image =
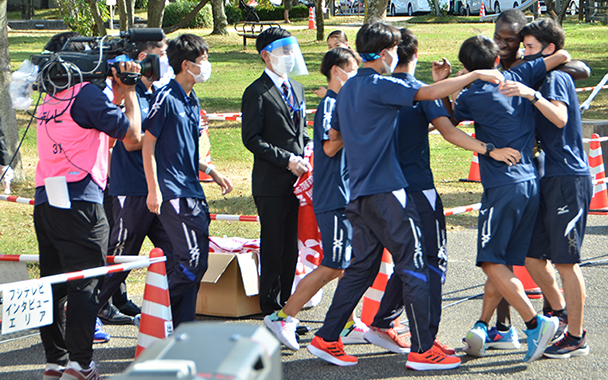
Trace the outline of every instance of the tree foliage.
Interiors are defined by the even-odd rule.
[[[109,10],[104,0],[100,1],[90,0],[54,0],[63,17],[64,22],[68,28],[83,35],[88,36],[99,35],[106,32],[103,23],[109,19]],[[96,12],[92,9],[97,8],[99,11],[99,21],[102,24],[96,26]]]

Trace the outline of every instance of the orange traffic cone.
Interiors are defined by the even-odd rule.
[[[521,281],[527,296],[531,299],[539,299],[543,298],[542,292],[540,287],[535,283],[524,266],[517,266],[513,265],[513,272],[516,277]]]
[[[538,15],[540,16],[542,13],[540,4],[540,0],[537,1],[537,5]]]
[[[485,7],[483,1],[481,2],[480,11],[480,18],[482,19],[486,16],[485,11]]]
[[[148,269],[145,286],[137,344],[135,355],[136,358],[147,348],[158,340],[164,339],[173,333],[173,326],[167,277],[164,262],[151,264]],[[150,253],[150,258],[156,258],[165,256],[163,252],[160,248],[154,248]]]
[[[363,296],[361,319],[367,326],[371,325],[378,310],[388,281],[393,272],[394,266],[392,256],[389,251],[385,249],[382,256],[382,261],[379,272],[372,285]]]
[[[481,181],[480,177],[479,164],[479,159],[478,154],[477,152],[473,152],[468,178],[464,179],[460,179],[461,182],[479,182]],[[475,134],[473,132],[472,137],[475,138]]]
[[[315,21],[314,16],[313,8],[311,7],[309,7],[309,18],[308,29],[316,29]]]
[[[600,180],[605,178],[605,170],[603,162],[601,143],[598,141],[590,141],[589,158],[589,163],[591,175],[592,175],[594,180]],[[608,211],[608,193],[606,183],[599,183],[594,186],[594,190],[593,197],[590,203],[590,210],[594,210],[593,214],[598,214],[605,215]],[[591,136],[592,140],[599,139],[600,136],[596,133]]]

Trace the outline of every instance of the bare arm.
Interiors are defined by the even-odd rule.
[[[505,81],[503,75],[497,70],[492,69],[492,70],[487,69],[485,70],[477,70],[460,76],[447,79],[441,81],[430,85],[423,85],[417,92],[414,98],[415,101],[428,100],[436,100],[447,96],[453,93],[478,79],[499,84],[501,84]]]
[[[461,130],[453,126],[449,119],[446,117],[440,117],[432,120],[433,125],[440,131],[444,139],[455,145],[468,150],[476,152],[479,154],[484,155],[487,149],[486,144],[470,136]],[[506,147],[504,148],[497,148],[489,154],[495,160],[504,162],[510,166],[516,164],[521,158],[520,152],[511,148]]]
[[[207,169],[211,168],[208,174],[211,176],[215,183],[221,187],[222,191],[222,195],[225,195],[231,192],[233,187],[230,180],[214,168],[216,166],[209,165],[204,162],[202,158],[199,161],[199,170],[207,173]]]
[[[567,106],[562,102],[554,100],[549,100],[542,97],[533,104],[546,118],[559,128],[563,128],[566,124],[568,120],[568,113]],[[521,96],[533,102],[534,99],[535,90],[521,83],[513,81],[506,81],[501,92],[506,96]]]
[[[163,200],[157,177],[157,165],[155,155],[155,147],[157,140],[157,138],[149,132],[146,132],[144,138],[142,152],[143,162],[145,175],[148,188],[147,204],[151,213],[160,214],[160,206]]]
[[[564,63],[571,61],[570,53],[562,49],[547,57],[543,58],[546,66],[546,70],[549,71]]]
[[[589,78],[591,73],[591,69],[583,62],[579,60],[574,60],[558,66],[556,69],[564,72],[570,75],[575,81]]]
[[[330,139],[323,141],[323,150],[327,156],[332,157],[343,148],[343,142],[342,137],[340,132],[330,128],[329,132],[328,132]]]

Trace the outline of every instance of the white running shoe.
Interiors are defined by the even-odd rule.
[[[296,337],[296,330],[299,320],[289,316],[286,318],[282,318],[278,316],[278,311],[264,317],[264,322],[267,328],[287,347],[292,350],[296,351],[301,349]]]

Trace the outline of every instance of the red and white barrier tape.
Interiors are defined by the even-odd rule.
[[[43,277],[42,280],[51,284],[55,284],[64,283],[70,281],[102,276],[112,273],[115,273],[129,271],[135,269],[148,267],[152,264],[166,261],[166,256],[151,259],[143,258],[132,262],[108,266],[93,268],[74,272],[66,273]]]
[[[447,216],[459,214],[476,210],[479,210],[481,206],[481,203],[477,203],[467,206],[457,207],[449,209],[444,210],[444,215]]]
[[[594,85],[593,87],[589,87],[577,88],[574,90],[577,92],[581,92],[592,91],[596,88]],[[606,86],[602,86],[601,89],[608,89],[608,85],[604,85]]]
[[[39,262],[39,255],[25,255],[27,254],[19,255],[10,255],[0,254],[0,261],[23,262]],[[107,256],[107,264],[114,264],[129,263],[148,259],[144,256]]]

